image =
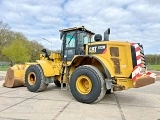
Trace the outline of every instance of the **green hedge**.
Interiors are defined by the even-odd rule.
[[[156,70],[160,71],[160,65],[147,65],[147,69],[150,70]]]
[[[8,67],[9,66],[3,66],[5,65],[1,66],[0,67],[0,71],[7,71]]]

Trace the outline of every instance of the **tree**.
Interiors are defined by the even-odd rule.
[[[0,23],[0,60],[6,60],[7,58],[2,54],[2,50],[3,46],[5,46],[8,41],[7,37],[9,33],[9,27],[6,23],[5,25],[1,20]]]
[[[14,40],[13,40],[9,46],[8,47],[4,47],[2,50],[2,53],[6,56],[14,63],[21,63],[27,61],[29,61],[31,57],[30,53],[29,55],[29,50],[27,45],[27,41],[25,40],[23,40],[19,38]]]
[[[147,64],[160,64],[160,55],[158,54],[148,54],[150,55],[145,55],[145,58],[147,59],[145,59]]]
[[[0,23],[0,60],[3,61],[7,61],[11,60],[15,62],[15,63],[19,62],[30,61],[34,61],[38,59],[39,59],[39,53],[40,55],[42,48],[43,50],[43,45],[42,45],[35,41],[30,41],[21,33],[13,31],[11,31],[8,25],[9,24],[4,24],[1,20]]]
[[[43,49],[43,46],[37,42],[35,41],[30,41],[29,40],[28,47],[30,51],[29,52],[31,56],[31,57],[30,61],[34,61],[38,59],[39,59],[40,54],[42,49]]]

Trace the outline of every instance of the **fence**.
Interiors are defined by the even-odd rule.
[[[6,71],[10,65],[10,62],[6,62],[0,61],[0,71]]]

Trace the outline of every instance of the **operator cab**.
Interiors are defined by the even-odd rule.
[[[62,51],[61,49],[62,59],[65,61],[71,61],[73,59],[74,55],[83,55],[85,54],[84,49],[85,51],[85,44],[89,43],[90,42],[92,37],[95,33],[92,32],[84,28],[84,26],[80,27],[77,28],[77,27],[66,29],[60,30],[61,34],[60,33],[60,38],[62,41]]]

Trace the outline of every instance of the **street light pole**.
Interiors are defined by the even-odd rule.
[[[48,41],[50,44],[51,42],[51,55],[52,53],[52,42],[44,38],[41,39]]]

